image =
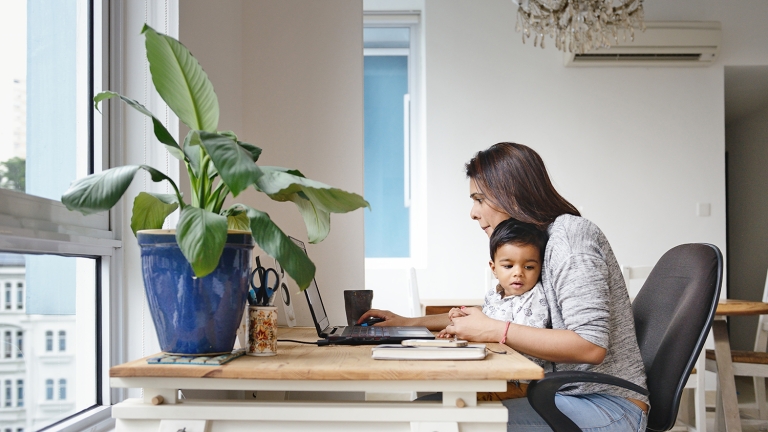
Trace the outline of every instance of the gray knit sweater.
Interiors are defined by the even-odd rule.
[[[570,215],[561,215],[548,227],[549,239],[546,249],[541,279],[549,303],[553,328],[572,330],[586,340],[607,350],[604,361],[598,365],[572,364],[559,363],[554,366],[556,371],[573,370],[586,370],[614,375],[646,388],[646,377],[636,337],[630,301],[620,267],[605,236],[596,225],[586,219]],[[583,383],[573,386],[566,386],[560,392],[564,394],[578,394],[601,393],[634,398],[648,403],[648,398],[631,391],[612,386],[589,383]]]

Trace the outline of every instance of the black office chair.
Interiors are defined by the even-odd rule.
[[[555,394],[563,385],[579,382],[593,382],[610,384],[629,389],[649,396],[651,407],[646,430],[655,431],[666,431],[673,427],[677,416],[681,394],[711,328],[720,294],[722,275],[722,254],[716,246],[708,244],[685,244],[673,248],[663,255],[654,267],[632,305],[637,337],[647,376],[648,391],[625,380],[608,375],[590,372],[570,371],[547,373],[544,379],[529,384],[527,397],[532,406],[555,432],[581,432],[580,428],[555,406]]]

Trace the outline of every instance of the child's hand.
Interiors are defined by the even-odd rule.
[[[447,329],[442,329],[436,336],[436,338],[443,338],[447,339],[455,337],[454,336],[454,335],[448,332]]]
[[[463,317],[467,315],[464,311],[465,307],[461,306],[462,307],[456,307],[451,309],[448,314],[448,318],[452,320],[457,317]]]

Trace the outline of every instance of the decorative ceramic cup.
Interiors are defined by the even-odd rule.
[[[277,307],[273,306],[249,306],[248,311],[248,322],[246,355],[255,356],[269,356],[276,355],[277,351]]]

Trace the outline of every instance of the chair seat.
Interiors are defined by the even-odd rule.
[[[732,362],[739,363],[760,364],[764,365],[768,365],[768,352],[743,351],[737,350],[731,350],[732,358]],[[715,355],[714,350],[706,350],[706,358],[710,360],[715,360]]]

